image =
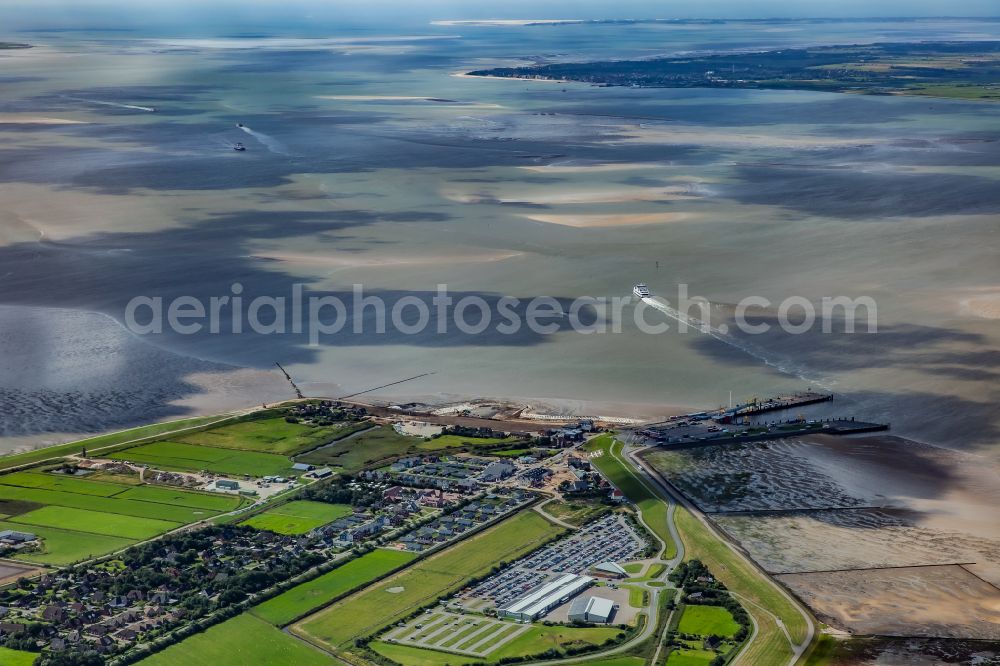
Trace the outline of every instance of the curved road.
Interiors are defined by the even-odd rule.
[[[751,605],[775,618],[778,626],[787,638],[793,654],[788,664],[793,666],[810,646],[815,635],[815,625],[810,615],[795,598],[763,572],[757,564],[722,535],[694,505],[663,481],[659,474],[650,468],[634,451],[624,454],[635,468],[661,491],[658,495],[670,497],[670,504],[679,503],[704,525],[706,529],[730,549],[735,555],[761,574],[768,583],[790,602],[805,620],[807,628],[807,635],[801,644],[794,643],[783,622],[772,613],[755,603]],[[757,623],[748,612],[754,625],[753,631],[733,663],[742,663],[748,648],[757,637],[758,633]],[[674,525],[671,519],[671,536],[675,534]],[[740,595],[736,595],[750,603]]]

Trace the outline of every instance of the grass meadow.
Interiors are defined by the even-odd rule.
[[[361,587],[417,558],[415,553],[382,549],[376,549],[312,580],[301,584],[251,609],[253,614],[277,626],[283,626],[308,613],[351,591]]]
[[[187,666],[246,666],[252,664],[294,664],[298,666],[330,666],[336,662],[332,658],[261,620],[249,614],[244,613],[192,636],[170,647],[139,662],[143,666],[173,666],[180,664]]]
[[[281,534],[302,534],[342,517],[352,514],[353,510],[349,505],[297,500],[276,507],[255,515],[241,523],[258,529],[267,530]]]
[[[483,574],[502,561],[511,561],[540,546],[563,531],[533,511],[524,511],[435,555],[421,561],[402,572],[346,598],[293,626],[293,631],[334,648],[346,646],[355,638],[373,634],[416,609],[462,587],[469,578]]]

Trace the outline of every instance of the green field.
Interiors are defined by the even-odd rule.
[[[154,437],[177,430],[200,426],[225,417],[207,416],[154,424],[99,436],[27,452],[0,457],[0,470],[33,463],[70,454],[80,453],[82,447],[86,447],[90,453],[106,446],[107,447],[139,439]]]
[[[255,515],[241,523],[262,530],[267,530],[281,534],[302,534],[342,517],[353,514],[352,507],[348,505],[299,500],[290,502]]]
[[[717,655],[713,652],[704,650],[684,649],[678,649],[670,653],[667,662],[667,666],[707,666]]]
[[[617,635],[620,630],[613,628],[582,628],[562,626],[544,626],[538,625],[488,655],[488,660],[492,663],[504,658],[537,654],[553,648],[560,649],[587,644],[599,644]],[[486,661],[465,655],[452,654],[424,648],[377,641],[370,644],[371,648],[378,653],[406,666],[437,666],[484,663]],[[613,666],[642,666],[643,660],[625,657],[618,659],[612,659],[585,663],[590,664],[607,663]]]
[[[616,457],[621,452],[623,444],[614,440],[612,435],[605,433],[587,442],[587,450],[592,452],[600,450],[603,454],[590,460],[603,474],[639,508],[646,523],[666,546],[663,557],[667,559],[675,557],[677,552],[676,546],[669,532],[667,505],[655,492]]]
[[[575,526],[579,526],[596,519],[612,510],[612,508],[598,501],[580,500],[549,501],[541,508],[545,512],[563,521]]]
[[[566,662],[563,666],[576,666],[586,664],[586,666],[644,666],[645,660],[639,657],[629,656],[621,656],[617,657],[611,657],[604,659],[598,659],[581,662]]]
[[[508,442],[512,443],[522,441],[511,438],[502,439],[492,438],[474,438],[446,435],[426,441],[422,438],[408,435],[400,435],[390,426],[378,426],[360,434],[312,451],[296,457],[296,461],[319,465],[327,465],[335,467],[347,473],[353,473],[362,469],[380,465],[399,457],[421,453],[457,448],[473,448]]]
[[[228,512],[237,508],[243,502],[239,497],[225,494],[183,490],[179,489],[160,486],[143,485],[143,486],[132,487],[116,496],[116,499],[127,499],[214,511],[223,512]]]
[[[682,633],[693,634],[704,636],[714,635],[726,638],[731,637],[739,630],[740,626],[733,618],[729,611],[725,608],[717,606],[693,605],[686,605],[678,625],[678,631]]]
[[[183,523],[197,521],[216,514],[212,511],[152,502],[94,496],[59,491],[8,486],[0,484],[0,500],[14,500],[30,502],[45,505],[53,505],[148,518],[160,519]]]
[[[490,452],[490,455],[498,457],[518,457],[532,454],[533,449],[529,448],[512,448],[514,449],[495,450]]]
[[[204,470],[227,475],[248,475],[258,477],[269,475],[292,475],[291,462],[287,457],[274,454],[209,447],[170,441],[161,441],[122,450],[111,455],[111,458],[149,465],[154,468],[177,471],[199,471]]]
[[[252,664],[294,664],[298,666],[329,666],[335,663],[332,658],[248,614],[242,614],[193,636],[139,662],[143,666],[174,666],[181,663],[187,666],[246,666]]]
[[[14,650],[4,647],[0,647],[0,663],[4,666],[31,666],[39,655],[36,653]]]
[[[336,598],[368,583],[417,558],[415,553],[382,549],[376,549],[312,580],[301,584],[251,609],[251,613],[277,626],[282,626],[326,604]]]
[[[137,540],[147,539],[184,524],[215,516],[221,511],[230,511],[241,503],[241,498],[146,485],[140,486],[32,471],[20,471],[0,476],[0,508],[7,517],[9,528],[35,532],[43,538],[43,552],[17,556],[27,561],[58,565],[98,556],[123,548]]]
[[[47,506],[12,518],[12,522],[112,536],[117,536],[138,540],[147,539],[180,526],[182,524],[162,520],[99,512],[60,506]]]
[[[20,471],[0,476],[0,484],[29,488],[54,490],[107,497],[123,492],[132,486],[128,485],[88,480],[85,478],[33,471]]]
[[[324,465],[334,466],[348,473],[352,473],[373,465],[379,462],[418,451],[417,445],[424,441],[420,438],[396,433],[391,426],[378,426],[360,434],[296,457],[296,462],[303,462],[319,466]]]
[[[173,438],[172,441],[189,444],[236,450],[270,453],[288,456],[319,446],[368,425],[364,423],[346,422],[329,426],[312,426],[299,423],[288,423],[282,416],[236,423]]]
[[[64,565],[102,555],[122,549],[134,543],[132,539],[101,535],[75,531],[36,526],[27,526],[17,522],[0,522],[0,529],[7,529],[32,532],[43,539],[43,548],[41,552],[32,552],[15,555],[14,559],[49,565]]]
[[[490,653],[488,657],[492,662],[508,657],[538,654],[552,648],[559,649],[586,644],[599,644],[618,635],[622,630],[612,627],[590,627],[586,628],[562,626],[535,626],[517,638]]]
[[[416,609],[458,589],[470,578],[486,572],[501,561],[510,561],[540,546],[562,531],[533,511],[528,510],[520,513],[481,533],[462,541],[441,553],[421,561],[402,572],[345,599],[293,626],[293,631],[333,647],[348,645],[352,639],[373,634]],[[394,593],[386,592],[390,588],[404,588]]]
[[[473,447],[490,446],[505,443],[512,443],[523,442],[524,440],[510,437],[506,438],[483,438],[467,437],[455,435],[443,435],[426,441],[422,441],[417,447],[422,450],[441,450],[450,448]]]
[[[629,605],[635,608],[641,608],[645,606],[645,599],[646,591],[641,588],[627,585],[629,593]],[[627,587],[623,585],[622,588]]]
[[[484,660],[465,655],[459,655],[393,643],[387,643],[379,641],[374,641],[369,645],[374,651],[404,666],[456,666],[460,664],[477,664],[486,663]]]

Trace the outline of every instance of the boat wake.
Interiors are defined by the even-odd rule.
[[[245,125],[241,124],[237,126],[243,131],[251,136],[264,146],[268,150],[273,153],[284,155],[289,155],[287,149],[281,142],[266,134],[253,130]]]
[[[98,105],[148,112],[155,112],[157,108],[153,107],[107,101],[96,100],[83,98],[71,97],[70,99]]]
[[[748,341],[731,334],[727,323],[715,326],[709,321],[705,321],[671,307],[666,300],[653,296],[648,296],[641,299],[643,303],[661,312],[680,324],[679,331],[691,330],[698,331],[745,353],[784,374],[792,375],[814,386],[828,390],[832,390],[833,381],[828,378],[817,376],[808,369],[787,359],[777,359],[767,351]],[[709,308],[719,308],[719,305],[708,303]]]

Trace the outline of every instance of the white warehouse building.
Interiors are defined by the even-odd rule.
[[[573,601],[570,607],[568,617],[570,621],[588,622],[597,623],[608,623],[614,611],[614,602],[608,599],[597,597],[581,597]]]
[[[505,607],[498,609],[498,616],[530,622],[547,613],[554,608],[564,603],[590,586],[594,581],[593,577],[573,574],[566,574],[550,582],[537,587]]]

